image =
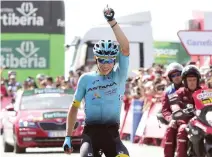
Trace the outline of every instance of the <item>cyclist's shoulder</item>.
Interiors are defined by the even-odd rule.
[[[87,72],[82,74],[80,77],[80,79],[81,79],[85,80],[86,78],[86,80],[90,78],[92,78],[96,76],[97,76],[95,71],[90,71],[92,72]]]

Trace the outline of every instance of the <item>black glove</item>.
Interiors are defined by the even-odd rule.
[[[104,12],[104,17],[105,17],[107,21],[111,21],[115,19],[114,18],[115,13],[113,9],[108,7],[108,4],[107,7],[104,9],[103,14]]]

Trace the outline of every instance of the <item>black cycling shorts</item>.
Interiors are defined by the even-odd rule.
[[[87,125],[84,127],[82,144],[80,150],[80,157],[101,157],[100,152],[103,152],[106,157],[129,157],[129,154],[127,148],[125,147],[120,139],[119,132],[118,133],[119,127],[118,123],[117,125]]]

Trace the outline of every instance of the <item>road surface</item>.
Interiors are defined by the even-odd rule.
[[[29,148],[25,154],[6,153],[3,152],[2,144],[2,140],[0,136],[0,157],[63,157],[68,156],[62,152],[62,148]],[[126,142],[124,141],[125,146],[128,148],[131,157],[163,157],[163,152],[162,148],[150,146],[140,146],[137,144],[131,144],[130,142]],[[79,157],[79,152],[76,152],[71,155],[73,157]]]

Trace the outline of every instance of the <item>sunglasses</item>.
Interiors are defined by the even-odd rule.
[[[115,58],[109,58],[107,59],[103,58],[97,58],[97,61],[102,64],[111,64],[115,62]]]
[[[181,76],[181,73],[174,73],[176,74],[172,74],[171,77],[172,78],[173,78]]]
[[[165,89],[164,85],[163,87],[157,87],[157,91],[164,91]]]

